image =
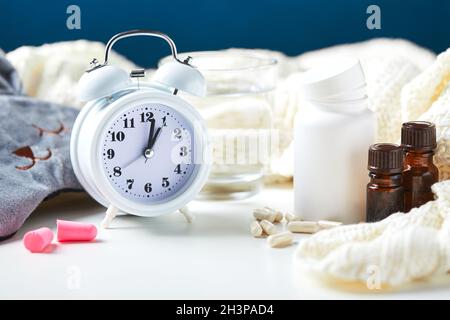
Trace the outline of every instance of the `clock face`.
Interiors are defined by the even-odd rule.
[[[183,115],[167,105],[159,104],[142,104],[128,108],[109,123],[103,133],[101,153],[102,165],[105,174],[116,191],[125,197],[132,200],[146,203],[167,201],[181,191],[189,182],[195,168],[193,155],[194,147],[194,133],[192,125]]]

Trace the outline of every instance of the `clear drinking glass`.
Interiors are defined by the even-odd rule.
[[[200,195],[201,198],[214,199],[243,199],[255,194],[262,188],[264,172],[270,167],[271,152],[274,142],[272,118],[273,95],[276,84],[278,71],[276,60],[260,54],[240,53],[229,51],[193,52],[178,54],[182,61],[188,56],[192,57],[192,64],[201,71],[207,82],[207,93],[205,97],[195,97],[186,94],[182,96],[197,108],[206,121],[208,127],[213,149],[213,158],[212,169],[208,180]],[[160,63],[164,63],[169,58],[165,58]]]

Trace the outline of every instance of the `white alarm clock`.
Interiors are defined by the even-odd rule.
[[[206,88],[205,80],[200,72],[186,61],[179,61],[175,44],[168,36],[160,32],[144,30],[134,30],[118,34],[111,38],[106,46],[104,63],[98,64],[94,58],[92,68],[81,77],[78,86],[78,98],[87,103],[78,116],[72,130],[70,151],[73,168],[80,183],[93,198],[108,209],[102,226],[107,227],[109,223],[119,211],[130,214],[142,216],[155,216],[179,210],[186,215],[187,211],[183,209],[200,191],[208,176],[210,165],[210,150],[208,144],[207,131],[202,118],[195,108],[176,94],[179,90],[191,94],[201,96],[205,94]],[[154,36],[166,40],[171,49],[173,60],[160,67],[153,76],[151,82],[139,82],[139,78],[145,75],[145,70],[133,70],[129,73],[122,69],[108,63],[108,57],[111,49],[116,41],[129,36]]]

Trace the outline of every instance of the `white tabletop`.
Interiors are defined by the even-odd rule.
[[[450,277],[416,285],[394,292],[364,290],[360,288],[339,287],[334,284],[325,283],[302,271],[293,262],[295,246],[281,249],[271,249],[264,240],[252,238],[248,232],[252,208],[268,205],[284,210],[291,209],[293,200],[291,187],[266,189],[257,196],[247,200],[231,202],[194,202],[191,207],[195,213],[195,221],[188,225],[182,216],[176,213],[156,218],[143,218],[131,216],[119,216],[112,222],[112,229],[100,230],[96,243],[56,244],[50,254],[31,254],[23,246],[21,239],[26,231],[44,226],[56,230],[55,219],[63,219],[100,224],[105,210],[83,193],[66,194],[45,202],[31,216],[20,231],[12,238],[0,244],[0,298],[58,298],[62,299],[87,298],[162,299],[358,299],[385,298],[404,299],[427,298],[433,299],[450,298]],[[298,235],[297,242],[304,236]]]

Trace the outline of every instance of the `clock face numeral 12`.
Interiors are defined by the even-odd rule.
[[[195,169],[195,165],[192,159],[192,151],[195,147],[193,133],[193,126],[183,115],[169,106],[160,104],[146,104],[148,105],[129,106],[112,120],[105,130],[101,153],[103,170],[110,183],[117,192],[130,199],[145,202],[163,201],[170,198],[182,190],[185,185],[190,183],[190,179]]]

